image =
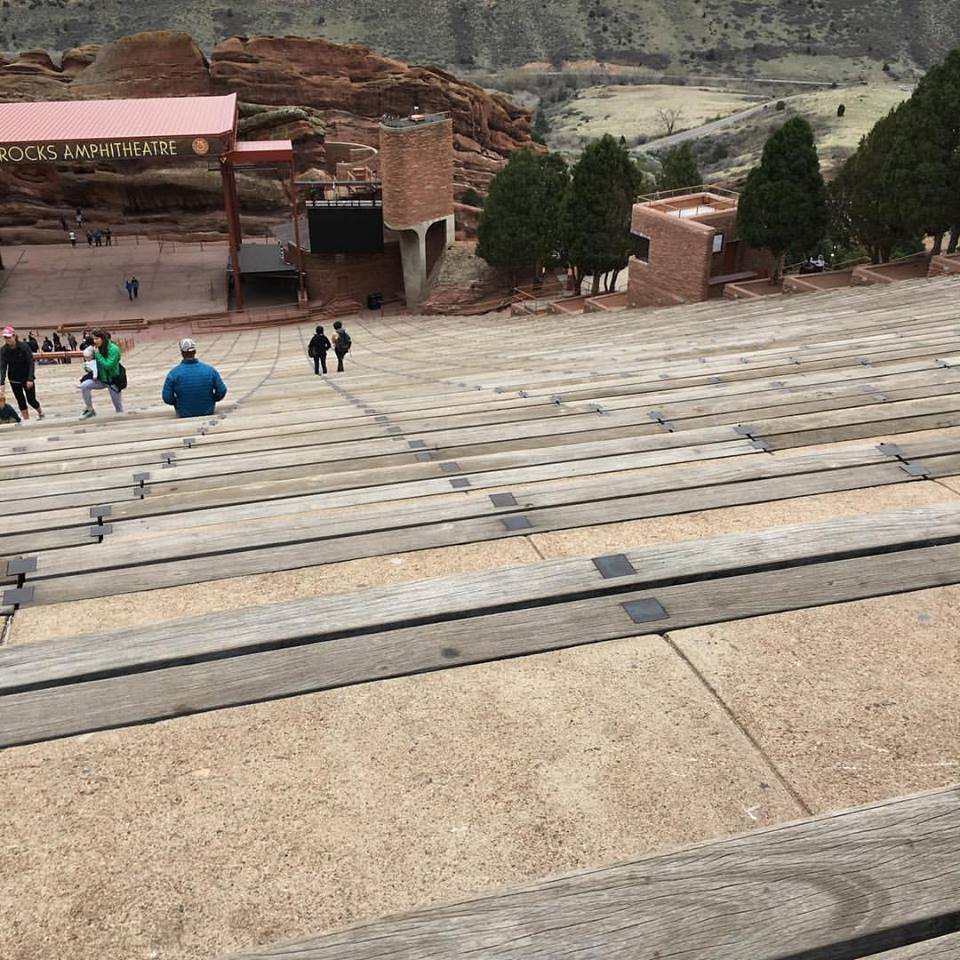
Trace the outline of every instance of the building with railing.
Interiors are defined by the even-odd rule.
[[[766,253],[747,246],[737,233],[737,193],[718,187],[705,185],[640,197],[633,208],[631,226],[633,253],[629,261],[628,303],[632,306],[660,306],[701,301],[721,296],[726,284],[768,277],[768,257]]]

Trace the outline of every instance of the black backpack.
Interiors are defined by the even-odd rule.
[[[338,333],[338,352],[344,355],[350,351],[352,344],[352,340],[346,330],[342,329]]]

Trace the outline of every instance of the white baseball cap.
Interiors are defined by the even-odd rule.
[[[194,340],[190,338],[182,338],[179,343],[179,348],[181,353],[196,352],[196,344]]]

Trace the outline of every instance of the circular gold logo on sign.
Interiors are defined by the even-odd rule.
[[[206,139],[197,137],[199,138],[193,139],[192,148],[195,154],[202,156],[206,155],[210,149],[208,141]]]

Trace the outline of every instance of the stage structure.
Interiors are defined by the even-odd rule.
[[[167,163],[194,162],[214,163],[221,173],[230,252],[230,262],[236,309],[242,309],[242,237],[235,172],[237,167],[279,169],[289,176],[293,227],[300,250],[296,187],[292,141],[237,141],[237,94],[225,96],[106,100],[0,103],[0,164],[49,164],[64,165],[95,162],[156,161]],[[306,300],[302,261],[297,266],[300,301]]]

